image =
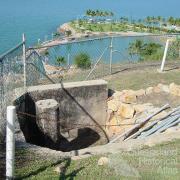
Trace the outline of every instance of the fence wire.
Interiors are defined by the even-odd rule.
[[[35,49],[40,53],[44,60],[46,74],[53,79],[59,80],[63,78],[64,82],[75,81],[88,80],[100,78],[120,71],[131,66],[136,66],[143,63],[157,63],[157,64],[161,63],[163,56],[166,42],[168,38],[173,40],[170,44],[168,51],[167,58],[166,58],[168,62],[174,60],[179,60],[180,55],[179,51],[180,47],[179,42],[180,40],[175,38],[175,36],[171,37],[165,36],[154,36],[148,35],[150,36],[128,37],[124,36],[94,38],[85,40],[75,41],[70,41],[66,43],[59,44],[48,46],[48,44],[43,44],[43,46]],[[77,56],[81,55],[85,54],[89,56],[92,65],[87,68],[78,68],[76,62]],[[65,62],[58,62],[58,58],[63,58]]]
[[[0,103],[1,108],[0,115],[0,123],[1,131],[0,138],[3,137],[5,125],[6,113],[6,108],[8,105],[12,105],[17,96],[21,95],[25,92],[24,85],[24,79],[26,79],[26,87],[47,84],[58,83],[62,81],[65,82],[71,82],[103,78],[111,74],[115,74],[128,68],[145,67],[148,63],[152,66],[156,64],[160,67],[161,61],[163,57],[165,45],[168,38],[167,36],[146,36],[142,37],[111,37],[90,39],[77,42],[69,42],[66,44],[62,44],[49,47],[35,47],[26,50],[26,77],[24,77],[23,52],[23,48],[24,42],[19,44],[17,47],[0,57]],[[168,49],[166,62],[174,62],[180,60],[180,40],[173,37]],[[75,59],[81,54],[85,54],[89,56],[90,62],[90,66],[83,68],[79,68],[75,62]],[[66,132],[76,128],[95,127],[98,125],[92,124],[73,123],[71,127],[65,129]],[[38,118],[33,114],[23,114],[23,112],[18,112],[18,116],[25,119],[31,117],[35,119]],[[99,124],[104,128],[110,126],[121,126],[132,125],[134,124],[123,123],[116,125]],[[59,56],[60,57],[65,59],[65,63],[59,62],[58,61]],[[158,48],[157,52],[152,46]],[[49,119],[44,119],[49,122]],[[155,45],[159,44],[159,46]]]
[[[24,87],[24,79],[23,60],[23,43],[20,43],[20,44],[5,54],[0,57],[0,64],[1,68],[0,81],[1,81],[0,88],[0,104],[1,102],[0,121],[1,131],[2,133],[0,137],[4,137],[5,126],[6,112],[6,108],[8,105],[12,105],[16,95],[15,89],[18,88],[19,88],[19,90]]]

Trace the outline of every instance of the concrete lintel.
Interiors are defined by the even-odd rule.
[[[101,80],[102,79],[98,80],[94,80],[86,81],[73,82],[63,83],[63,87],[66,88],[79,87],[86,86],[86,87],[90,86],[103,85],[107,85],[107,82],[105,80]],[[32,86],[27,88],[27,92],[39,91],[44,90],[49,90],[53,89],[53,90],[62,88],[61,84],[48,84],[48,85]]]

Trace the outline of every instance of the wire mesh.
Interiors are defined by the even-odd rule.
[[[167,59],[168,61],[177,60],[175,61],[180,60],[180,39],[178,38],[173,38],[170,42],[168,49],[167,55]]]
[[[38,52],[33,49],[32,49],[27,52],[27,54],[28,54],[26,58],[26,85],[29,86],[34,86],[42,84],[44,84],[55,83],[47,76],[45,71],[43,61],[44,63],[43,57],[38,54]]]
[[[142,67],[142,68],[148,63],[151,65],[161,63],[164,51],[165,44],[168,37],[166,36],[146,36],[142,37],[111,37],[90,39],[77,42],[67,42],[69,43],[46,48],[32,48],[27,50],[26,55],[26,86],[32,86],[53,83],[58,83],[63,79],[64,82],[70,82],[88,80],[100,78],[104,78],[108,75],[117,73],[127,68]],[[0,70],[1,76],[0,80],[1,84],[0,86],[1,98],[1,113],[0,118],[3,118],[0,122],[2,127],[4,127],[5,112],[6,106],[11,105],[17,94],[22,92],[20,90],[24,85],[23,62],[23,44],[20,44],[17,48],[0,58]],[[167,58],[167,62],[172,61],[176,61],[180,59],[180,47],[179,40],[173,37],[168,50]],[[81,54],[85,54],[88,55],[91,64],[82,68],[77,66],[76,61],[77,57]],[[123,77],[118,75],[116,80],[117,86],[111,79],[109,82],[110,86],[112,84],[114,90],[118,86],[124,87],[122,85],[127,83],[122,81],[120,85],[119,79],[123,79]],[[71,130],[75,128],[83,128],[89,126],[97,126],[95,125],[75,123],[70,129],[66,128],[65,131]],[[149,43],[159,44],[158,51],[146,51]],[[33,116],[35,121],[37,117],[33,114],[22,114],[22,112],[18,112],[18,117],[24,118],[28,121],[28,116]],[[108,125],[111,126],[122,126],[129,125],[121,123],[117,125]],[[99,124],[103,128],[109,126],[106,124]],[[58,61],[58,58],[62,60],[62,56],[65,60],[65,64],[63,61]],[[139,48],[137,42],[141,42]],[[45,120],[49,122],[49,119],[45,118]]]
[[[0,87],[1,93],[0,97],[1,105],[1,109],[0,114],[1,112],[0,119],[2,136],[1,137],[4,135],[5,127],[6,112],[6,108],[8,105],[12,105],[14,100],[15,100],[17,93],[24,91],[24,79],[23,60],[23,43],[21,43],[13,49],[11,50],[7,53],[1,56],[0,60],[1,72],[1,76],[0,80],[1,82]],[[18,88],[18,91],[15,91],[16,88]]]
[[[164,50],[166,42],[169,37],[161,35],[147,35],[143,36],[125,36],[105,37],[95,38],[84,40],[80,40],[70,41],[61,44],[48,47],[44,44],[45,48],[41,47],[36,49],[44,58],[45,65],[47,64],[53,68],[45,69],[46,73],[52,78],[56,79],[63,78],[64,82],[75,81],[79,81],[83,80],[92,79],[102,78],[107,75],[115,73],[122,70],[127,67],[132,66],[144,63],[160,63],[163,57]],[[87,68],[79,68],[76,62],[77,55],[86,54],[89,58],[92,65]],[[179,54],[178,50],[170,47],[167,59],[176,60]],[[65,62],[58,62],[58,58],[63,58]],[[178,43],[173,42],[174,48]],[[172,40],[175,36],[170,37]]]

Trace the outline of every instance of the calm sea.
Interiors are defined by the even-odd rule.
[[[149,0],[151,1],[143,0],[79,0],[16,0],[0,0],[0,53],[4,52],[13,46],[21,40],[22,33],[25,33],[28,41],[29,46],[36,43],[38,39],[44,40],[45,36],[50,37],[52,33],[56,31],[57,27],[61,24],[70,20],[77,18],[84,13],[86,9],[96,9],[109,10],[114,12],[118,16],[126,16],[136,18],[142,18],[149,15],[152,16],[152,15],[156,16],[160,15],[166,17],[171,16],[180,17],[180,13],[179,9],[180,5],[180,0]]]

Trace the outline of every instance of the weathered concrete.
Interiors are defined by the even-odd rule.
[[[24,101],[20,103],[18,107],[19,111],[23,111],[27,114],[31,114],[30,116],[26,115],[20,118],[20,124],[23,131],[28,142],[41,145],[41,142],[44,142],[46,146],[50,144],[51,148],[63,150],[70,150],[83,148],[87,147],[91,145],[103,144],[107,143],[108,139],[103,127],[100,125],[104,125],[106,120],[106,116],[107,106],[106,102],[108,94],[106,81],[102,80],[95,80],[91,81],[75,82],[71,83],[57,84],[29,87]],[[59,133],[59,139],[54,141],[51,136],[50,136],[39,128],[36,121],[38,112],[36,106],[37,102],[41,100],[45,100],[50,99],[56,100],[59,105],[59,114],[56,130],[55,129],[54,125],[50,127],[52,131],[56,131]]]
[[[58,140],[58,135],[57,124],[59,120],[58,121],[59,115],[59,105],[56,100],[50,99],[45,99],[47,100],[42,100],[38,101],[35,103],[36,107],[36,122],[41,131],[43,132],[52,139],[52,141],[56,143]]]

